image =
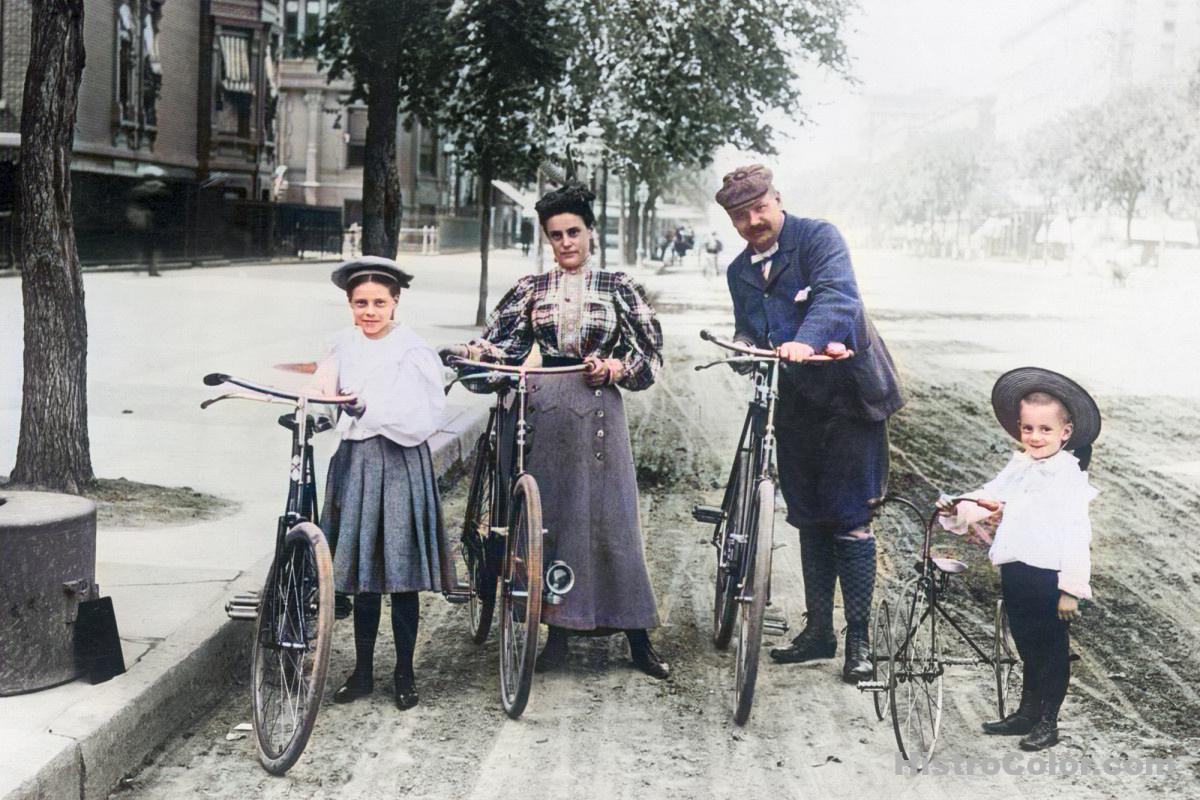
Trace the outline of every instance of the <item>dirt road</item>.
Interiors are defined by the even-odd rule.
[[[346,706],[324,705],[306,755],[286,778],[271,778],[258,767],[250,739],[225,741],[235,724],[249,720],[246,686],[237,686],[216,709],[162,748],[117,797],[303,798],[501,798],[571,796],[608,798],[845,797],[1071,797],[1188,796],[1200,772],[1195,755],[1200,701],[1190,679],[1200,638],[1193,614],[1200,596],[1198,554],[1175,546],[1198,527],[1194,485],[1157,469],[1164,459],[1187,460],[1187,440],[1200,418],[1200,405],[1189,400],[1146,397],[1137,405],[1100,400],[1105,416],[1104,447],[1093,464],[1094,482],[1103,493],[1093,506],[1096,603],[1086,606],[1073,646],[1081,655],[1062,719],[1066,742],[1053,751],[1057,759],[1090,757],[1102,768],[1095,774],[1046,776],[1044,757],[1014,758],[988,776],[986,759],[1017,754],[1015,742],[980,736],[978,723],[995,715],[989,673],[975,667],[950,669],[939,750],[951,775],[899,775],[890,721],[876,722],[869,697],[839,681],[840,660],[781,668],[764,658],[753,716],[744,729],[731,724],[732,656],[714,651],[708,640],[713,554],[706,531],[689,518],[693,501],[718,502],[725,462],[744,410],[746,382],[722,369],[697,374],[689,367],[716,354],[695,336],[700,327],[728,325],[720,287],[682,301],[667,284],[659,293],[671,356],[658,386],[627,398],[639,471],[648,558],[663,621],[655,645],[674,667],[672,679],[658,683],[630,669],[623,637],[574,640],[567,671],[536,677],[529,707],[521,721],[507,720],[498,704],[496,641],[477,648],[467,638],[465,609],[425,596],[416,664],[422,704],[403,715],[392,707],[390,678],[381,677],[373,698]],[[969,352],[977,346],[963,321],[909,335],[921,312],[882,309],[880,326],[904,372],[911,403],[893,420],[893,489],[925,502],[944,489],[973,489],[997,471],[1011,448],[994,423],[987,400],[993,373],[964,367],[926,368],[923,352]],[[772,600],[797,630],[802,624],[803,599],[798,544],[779,514]],[[984,630],[996,580],[983,553],[957,550],[974,566],[951,599]],[[884,519],[877,530],[883,544],[877,598],[887,594],[910,562],[911,540]],[[350,625],[338,626],[330,682],[336,687],[353,663]],[[1169,774],[1150,777],[1132,774],[1148,757],[1176,759]],[[378,675],[390,676],[391,648],[386,623],[379,641]],[[447,520],[460,517],[464,490],[460,485],[448,495]]]

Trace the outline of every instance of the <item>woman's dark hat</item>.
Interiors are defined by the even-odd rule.
[[[1049,370],[1035,367],[1021,367],[1003,374],[996,382],[992,391],[992,405],[997,418],[1004,429],[1015,439],[1020,440],[1019,418],[1021,399],[1033,392],[1043,392],[1057,398],[1067,409],[1072,419],[1073,427],[1072,435],[1065,445],[1065,449],[1072,450],[1091,444],[1097,437],[1101,428],[1101,416],[1097,405],[1091,396],[1079,385],[1067,377]]]
[[[346,290],[349,282],[358,275],[368,274],[386,277],[396,282],[400,288],[405,289],[409,287],[413,276],[398,268],[394,260],[376,256],[363,256],[341,263],[332,273],[331,280],[339,289]]]
[[[592,203],[597,196],[584,185],[577,183],[568,183],[563,186],[547,193],[534,205],[540,224],[544,227],[549,219],[561,213],[571,213],[581,217],[588,228],[594,228],[595,218]]]

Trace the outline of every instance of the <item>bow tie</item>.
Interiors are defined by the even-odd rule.
[[[755,253],[750,256],[750,263],[753,265],[758,264],[763,261],[769,259],[778,252],[779,246],[777,241],[767,250],[761,253]]]

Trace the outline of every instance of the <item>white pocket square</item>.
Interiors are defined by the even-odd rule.
[[[793,300],[795,304],[806,302],[808,299],[811,291],[811,287],[806,287],[798,291]]]

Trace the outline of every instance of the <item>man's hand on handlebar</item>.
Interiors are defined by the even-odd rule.
[[[444,346],[438,350],[438,354],[444,364],[448,366],[453,366],[452,359],[478,360],[482,352],[480,348],[465,344],[453,344]]]
[[[822,353],[818,354],[810,345],[800,342],[787,342],[777,348],[777,353],[783,361],[800,362],[812,359],[815,355],[822,355],[832,360],[842,360],[850,357],[852,353],[842,342],[831,342],[827,344]]]
[[[757,367],[757,363],[753,361],[730,361],[729,366],[734,372],[740,375],[750,375]],[[745,339],[735,337],[734,342],[749,348],[755,347],[754,343]]]

